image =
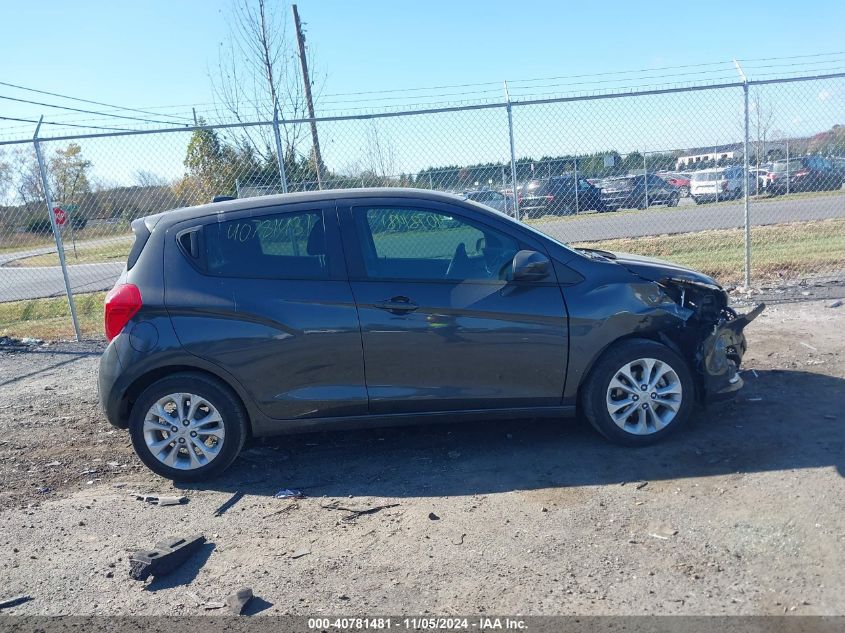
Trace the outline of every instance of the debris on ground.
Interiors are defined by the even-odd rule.
[[[340,506],[337,501],[327,505],[321,505],[322,508],[327,509],[344,511],[351,513],[343,517],[343,520],[350,521],[355,519],[363,515],[373,514],[382,510],[399,506],[400,504],[396,503],[380,505],[362,509],[357,509]]]
[[[217,508],[213,514],[214,517],[220,517],[243,498],[244,493],[240,491],[236,491],[232,496]]]
[[[172,537],[157,543],[152,550],[139,550],[130,557],[130,578],[137,580],[146,580],[150,575],[155,576],[166,575],[182,564],[205,543],[205,536],[198,535],[188,538]]]
[[[262,516],[261,518],[266,519],[276,515],[283,514],[299,508],[298,504],[294,502],[285,507]]]
[[[284,499],[288,498],[301,499],[305,498],[304,493],[298,490],[288,489],[282,489],[277,492],[274,496],[275,498]]]
[[[0,599],[0,609],[9,608],[14,607],[29,601],[33,599],[30,595],[19,595],[6,599]]]
[[[433,520],[438,520],[441,518],[433,512],[430,512],[428,516],[429,519],[435,521]]]
[[[136,493],[131,494],[136,500],[139,500],[154,505],[164,506],[181,505],[186,504],[189,499],[185,496],[164,496],[160,497],[155,495],[147,495]]]
[[[246,587],[230,595],[225,598],[225,603],[231,612],[237,615],[241,614],[243,610],[253,597],[253,589]]]
[[[210,610],[221,609],[227,606],[225,603],[217,601],[212,601],[206,603],[202,605],[205,610]]]
[[[844,301],[840,300],[836,300],[826,306],[829,308],[837,308],[842,306]]]
[[[649,525],[648,532],[648,536],[662,540],[668,540],[669,538],[678,534],[678,530],[661,523]]]
[[[311,553],[311,550],[307,548],[299,548],[290,554],[290,558],[295,559],[300,558],[307,555]]]
[[[644,481],[637,484],[636,487],[637,490],[640,490],[644,488],[648,485],[648,482]]]

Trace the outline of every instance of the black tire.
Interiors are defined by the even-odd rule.
[[[591,371],[581,393],[581,403],[585,416],[596,430],[613,443],[634,447],[654,444],[685,424],[691,415],[695,399],[695,386],[690,370],[686,361],[665,345],[644,339],[631,339],[614,345],[604,352]],[[642,435],[624,430],[614,422],[608,410],[607,401],[610,385],[620,368],[639,359],[657,359],[669,365],[679,380],[681,389],[680,405],[673,419],[661,429]]]
[[[137,455],[150,470],[167,479],[185,482],[207,480],[220,474],[231,465],[243,447],[248,435],[248,419],[241,402],[229,386],[213,377],[198,373],[182,372],[164,377],[146,388],[137,399],[130,414],[129,431],[133,446]],[[144,423],[147,412],[160,399],[172,393],[189,393],[198,395],[213,405],[219,412],[225,434],[222,448],[216,456],[205,465],[192,469],[173,468],[159,461],[147,446],[144,435]]]
[[[676,193],[672,193],[669,197],[667,204],[668,207],[675,207],[678,205],[680,196]]]

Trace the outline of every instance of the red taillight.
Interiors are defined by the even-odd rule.
[[[801,177],[809,175],[809,170],[801,170],[797,172],[793,175],[796,176]]]
[[[132,317],[137,313],[142,306],[142,298],[139,290],[134,284],[118,284],[107,294],[104,304],[104,326],[106,339],[110,341],[118,335]]]

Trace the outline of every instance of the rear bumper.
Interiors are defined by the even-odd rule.
[[[117,428],[126,429],[129,421],[121,416],[121,407],[122,391],[117,387],[117,383],[123,371],[116,348],[119,340],[125,334],[120,334],[109,344],[101,357],[98,374],[98,388],[100,404],[110,424]]]

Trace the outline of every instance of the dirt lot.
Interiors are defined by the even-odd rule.
[[[175,487],[147,472],[134,457],[126,435],[109,427],[98,410],[95,377],[100,344],[53,344],[0,352],[0,595],[28,594],[34,599],[7,612],[25,614],[194,614],[246,584],[255,590],[254,612],[310,614],[436,613],[607,614],[845,614],[845,486],[845,307],[828,308],[828,300],[771,306],[750,328],[744,390],[736,403],[700,412],[691,426],[659,446],[635,451],[609,446],[580,422],[529,421],[317,434],[278,439],[246,451],[225,478],[205,485]],[[168,536],[204,533],[210,543],[176,573],[145,584],[128,579],[128,554]],[[158,508],[130,498],[129,492],[188,495],[188,505]],[[308,498],[293,501],[272,498],[279,488],[301,488]],[[331,504],[353,509],[398,504],[357,518]]]

